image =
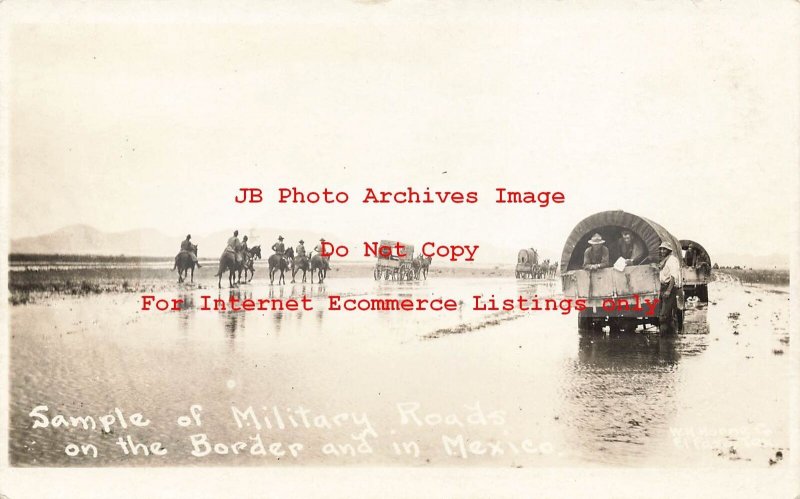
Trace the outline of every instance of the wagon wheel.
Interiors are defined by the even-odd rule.
[[[519,279],[520,277],[520,273],[519,271],[515,271],[515,278]]]
[[[384,280],[389,280],[389,269],[384,269],[384,275],[383,273]]]
[[[376,280],[380,280],[381,276],[381,269],[376,266],[374,270],[374,279]]]

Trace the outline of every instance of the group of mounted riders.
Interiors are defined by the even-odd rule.
[[[278,283],[285,283],[284,272],[290,269],[292,273],[292,284],[298,271],[303,271],[302,282],[306,282],[307,271],[311,271],[311,280],[312,284],[315,271],[321,284],[329,269],[329,256],[322,256],[321,250],[325,239],[321,238],[319,243],[307,256],[303,239],[299,240],[296,248],[286,248],[283,235],[270,247],[274,253],[268,258],[270,285],[274,282],[275,275],[279,272]],[[219,269],[216,275],[220,287],[223,273],[227,270],[229,274],[229,285],[232,287],[241,282],[243,272],[245,282],[250,282],[255,274],[254,260],[262,258],[260,244],[249,248],[247,234],[240,241],[237,229],[228,240],[220,258]],[[189,270],[193,281],[194,266],[201,268],[197,258],[197,245],[191,242],[191,233],[181,243],[179,254],[175,258],[174,270],[178,270],[179,282],[183,282]]]

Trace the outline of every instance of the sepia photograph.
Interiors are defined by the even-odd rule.
[[[796,497],[800,492],[798,425],[797,291],[800,133],[800,5],[796,2],[427,2],[376,0],[241,2],[7,2],[0,3],[2,116],[2,285],[0,497]]]

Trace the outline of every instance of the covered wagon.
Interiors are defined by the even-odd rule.
[[[537,269],[538,263],[538,254],[534,248],[525,248],[518,251],[517,263],[515,269],[515,274],[516,278],[533,278]]]
[[[698,243],[691,240],[685,239],[680,241],[683,252],[685,266],[682,270],[684,289],[686,296],[695,296],[701,301],[708,302],[708,283],[710,280],[712,264],[708,252]]]
[[[560,264],[564,297],[586,300],[586,310],[579,312],[579,327],[583,330],[591,330],[607,323],[614,329],[625,330],[634,329],[636,325],[659,324],[660,303],[655,302],[659,297],[660,290],[659,267],[659,246],[666,242],[683,267],[680,241],[659,224],[645,218],[622,211],[603,211],[590,216],[578,223],[569,235],[564,246]],[[598,233],[608,251],[608,265],[604,268],[584,270],[584,254],[589,246],[589,240]],[[678,311],[674,319],[677,329],[682,323],[682,311]],[[645,299],[657,304],[655,309],[647,308]],[[603,304],[616,304],[613,310],[604,309]],[[625,232],[631,234],[627,241],[622,238]]]
[[[375,280],[379,280],[382,278],[385,280],[411,280],[416,278],[413,264],[414,258],[414,246],[409,244],[401,243],[395,241],[381,240],[379,248],[383,248],[386,251],[379,251],[373,273]],[[387,248],[396,248],[398,244],[403,248],[402,254],[398,254],[394,251],[388,251]]]

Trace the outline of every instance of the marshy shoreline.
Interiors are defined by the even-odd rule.
[[[161,257],[142,257],[75,255],[39,255],[11,254],[9,258],[10,269],[8,279],[10,305],[22,305],[55,297],[82,296],[110,293],[151,293],[181,289],[215,289],[217,264],[216,260],[201,261],[202,268],[195,269],[194,281],[179,284],[170,259]],[[790,285],[790,274],[788,269],[747,269],[727,267],[713,270],[712,279],[729,279],[745,284],[760,284],[781,287]],[[507,276],[514,279],[513,264],[493,265],[431,266],[429,278],[493,278]],[[371,278],[374,262],[334,262],[327,278]],[[266,261],[256,262],[256,279],[263,279],[268,273]],[[287,284],[291,279],[291,274],[287,273]]]
[[[201,261],[202,268],[195,269],[193,282],[177,283],[177,273],[172,270],[172,262],[161,258],[101,257],[93,258],[79,256],[66,261],[59,260],[54,257],[49,259],[10,259],[11,266],[8,277],[10,305],[22,305],[56,297],[81,296],[110,293],[151,293],[181,289],[216,289],[217,261]],[[508,276],[513,279],[513,265],[493,265],[495,266],[431,267],[429,278],[445,277],[454,278],[496,277]],[[374,262],[342,263],[333,261],[327,279],[372,277]],[[256,262],[256,279],[262,279],[268,275],[268,268],[265,261]],[[287,285],[291,280],[291,273],[286,273]],[[299,272],[296,277],[299,283],[301,276]]]

